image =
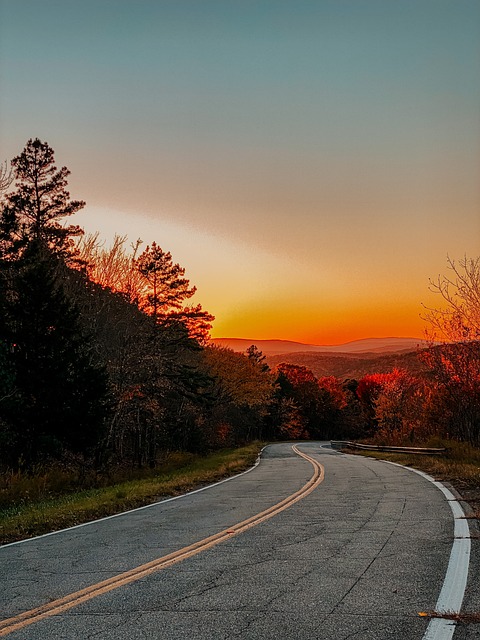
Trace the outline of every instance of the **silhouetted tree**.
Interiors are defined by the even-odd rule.
[[[127,240],[126,236],[115,235],[111,246],[107,248],[99,238],[99,233],[82,235],[76,243],[79,258],[89,278],[94,282],[116,293],[122,294],[128,301],[139,305],[146,293],[148,283],[136,267],[138,249],[143,242],[139,239],[131,246],[132,251],[128,251],[125,246]]]
[[[13,182],[13,173],[11,168],[9,169],[6,162],[2,163],[4,164],[0,164],[0,199],[4,195],[10,186]]]
[[[11,300],[5,305],[6,316],[3,339],[10,348],[11,354],[10,362],[15,373],[14,397],[6,406],[0,405],[0,415],[15,435],[15,442],[11,452],[29,464],[47,455],[59,455],[65,450],[90,455],[101,437],[106,409],[106,379],[102,369],[92,364],[86,336],[79,329],[77,308],[64,292],[62,272],[66,268],[40,238],[28,242],[24,254],[16,261]]]
[[[182,308],[185,301],[194,295],[196,288],[190,286],[189,280],[184,277],[185,271],[179,264],[173,262],[170,252],[164,252],[154,241],[151,246],[147,247],[137,260],[137,268],[149,285],[143,304],[144,309],[156,319],[162,320],[173,310],[178,310]]]
[[[0,230],[4,254],[14,254],[30,240],[41,240],[54,250],[66,254],[73,249],[71,238],[84,232],[77,226],[64,226],[58,221],[75,213],[85,205],[84,201],[72,200],[66,188],[69,171],[65,166],[58,170],[54,163],[54,152],[48,144],[37,139],[28,141],[22,153],[11,161],[16,183],[16,190],[6,196],[0,218]]]
[[[448,259],[448,268],[451,273],[451,276],[439,276],[435,281],[430,279],[430,289],[441,298],[442,306],[438,308],[426,308],[424,319],[429,323],[432,341],[438,340],[455,341],[463,342],[480,339],[480,258],[470,259],[466,257],[459,261]]]
[[[206,342],[214,317],[199,306],[190,307],[185,305],[185,301],[190,299],[196,293],[196,287],[190,287],[190,281],[185,277],[185,269],[178,264],[173,262],[170,252],[164,252],[154,241],[139,257],[136,262],[137,269],[143,277],[147,286],[140,306],[152,316],[157,325],[170,326],[177,324],[182,324],[187,328],[189,336],[199,342]],[[182,331],[177,334],[181,337]]]
[[[262,352],[256,345],[253,344],[247,348],[246,353],[247,357],[252,361],[258,366],[265,372],[271,370],[266,360],[266,356]]]

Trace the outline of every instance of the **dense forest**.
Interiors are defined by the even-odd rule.
[[[451,277],[430,283],[443,302],[442,310],[426,310],[425,318],[432,331],[432,346],[418,354],[422,362],[417,371],[395,368],[388,372],[372,373],[357,379],[315,375],[308,367],[281,362],[271,368],[254,344],[243,354],[210,344],[209,333],[214,318],[199,304],[189,303],[196,290],[172,255],[154,242],[141,251],[141,243],[128,247],[125,238],[117,237],[111,247],[105,247],[97,236],[85,236],[82,229],[69,221],[86,203],[71,199],[67,187],[68,169],[55,167],[54,152],[47,143],[34,138],[0,173],[0,464],[3,469],[30,469],[57,461],[81,468],[107,468],[115,465],[156,466],[166,451],[179,450],[201,453],[254,440],[310,438],[370,438],[394,443],[427,441],[434,437],[451,437],[480,445],[480,260],[450,261]]]

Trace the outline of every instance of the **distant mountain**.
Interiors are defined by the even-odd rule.
[[[307,352],[311,353],[362,354],[381,354],[411,351],[427,346],[426,341],[418,338],[404,337],[390,337],[386,338],[369,338],[353,341],[338,345],[315,345],[283,340],[264,340],[229,338],[213,338],[213,343],[230,348],[236,351],[243,352],[253,344],[267,356]]]

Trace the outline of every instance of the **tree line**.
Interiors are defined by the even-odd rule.
[[[116,237],[112,246],[106,249],[95,235],[86,237],[78,225],[70,224],[71,217],[86,205],[84,201],[72,199],[67,189],[68,168],[56,168],[53,149],[45,142],[33,138],[11,162],[11,174],[3,165],[0,180],[1,199],[0,216],[0,462],[4,467],[28,469],[46,461],[59,460],[81,465],[131,464],[154,467],[163,452],[175,449],[201,452],[258,439],[308,433],[318,436],[328,433],[327,415],[314,417],[314,408],[331,393],[322,388],[303,414],[297,406],[298,401],[286,371],[272,372],[254,345],[244,354],[213,346],[208,340],[213,316],[190,300],[195,292],[181,266],[154,241],[141,252],[141,241],[127,248],[125,238]]]
[[[45,142],[31,138],[19,156],[0,168],[0,462],[2,468],[27,469],[56,460],[82,467],[107,467],[120,464],[155,467],[167,450],[202,452],[259,439],[366,437],[386,438],[397,441],[444,434],[480,444],[479,262],[451,263],[455,278],[431,283],[447,303],[447,311],[427,310],[427,320],[449,340],[442,346],[434,345],[422,354],[428,373],[420,378],[400,370],[343,382],[331,376],[318,379],[304,366],[281,364],[271,371],[264,356],[253,344],[244,354],[211,345],[209,334],[214,317],[199,305],[190,302],[196,290],[172,256],[154,241],[142,251],[141,241],[127,247],[126,238],[116,237],[111,247],[105,247],[96,235],[86,236],[78,225],[70,224],[70,217],[84,207],[86,202],[71,199],[67,188],[68,168],[56,168],[53,149]]]

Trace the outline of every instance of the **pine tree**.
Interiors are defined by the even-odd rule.
[[[86,338],[78,328],[78,310],[66,294],[62,281],[66,276],[66,267],[40,239],[29,242],[21,258],[15,262],[14,295],[10,303],[6,305],[6,340],[13,351],[13,363],[15,371],[15,401],[3,409],[0,404],[0,417],[13,428],[18,443],[16,455],[22,457],[29,464],[47,455],[59,455],[66,449],[77,453],[88,454],[101,438],[106,406],[106,378],[102,369],[92,364]]]
[[[42,142],[37,138],[29,140],[21,154],[12,160],[11,164],[16,182],[16,190],[6,196],[0,215],[0,239],[4,255],[14,255],[24,247],[29,240],[43,240],[53,249],[66,255],[73,246],[72,237],[83,233],[82,229],[76,225],[64,226],[58,221],[62,218],[70,216],[85,206],[85,201],[70,200],[70,195],[66,188],[69,171],[65,166],[58,170],[54,163],[54,152],[47,142]]]
[[[142,308],[154,318],[155,323],[173,328],[177,326],[177,334],[181,336],[187,330],[187,336],[201,343],[205,343],[208,339],[214,316],[202,309],[201,305],[191,306],[184,306],[186,300],[190,299],[196,292],[196,286],[190,287],[190,281],[185,277],[185,269],[178,264],[174,263],[170,252],[164,252],[154,241],[139,257],[136,262],[137,269],[143,277],[145,282],[145,293]]]
[[[196,290],[195,286],[190,288],[189,280],[184,277],[185,269],[178,264],[173,263],[171,252],[164,252],[154,241],[151,246],[147,247],[137,260],[137,268],[148,283],[148,291],[144,303],[144,309],[155,318],[163,318],[171,311],[181,309],[185,300],[193,296]]]

